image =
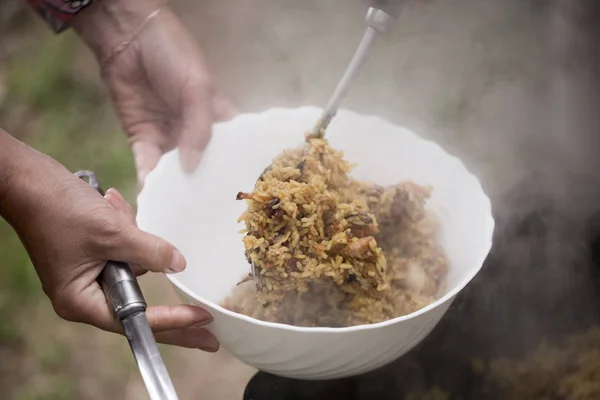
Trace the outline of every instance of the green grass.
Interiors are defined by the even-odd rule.
[[[24,52],[20,57],[12,59],[9,66],[8,97],[10,101],[17,101],[25,104],[32,108],[45,110],[52,109],[58,110],[69,101],[69,96],[73,90],[72,80],[68,72],[75,55],[75,38],[69,34],[56,36],[47,36],[36,51]]]
[[[75,57],[81,45],[72,33],[55,36],[47,36],[43,42],[34,44],[34,48],[24,49],[21,54],[10,61],[8,80],[8,92],[6,105],[23,105],[40,120],[41,132],[36,132],[28,143],[37,149],[53,157],[72,170],[83,169],[94,169],[106,186],[131,186],[134,178],[133,161],[125,138],[99,85],[80,79],[73,67]],[[20,136],[19,132],[10,132],[16,136]]]
[[[56,378],[54,378],[50,386],[46,385],[28,385],[20,390],[14,397],[15,400],[70,400],[77,399],[78,397],[76,388],[71,377],[67,376],[63,376]]]
[[[27,122],[36,121],[31,126],[40,128],[29,131],[12,128],[11,134],[22,139],[35,148],[53,157],[72,171],[87,169],[95,171],[105,189],[112,186],[118,188],[130,202],[135,199],[135,174],[132,156],[106,96],[99,84],[81,79],[74,68],[74,62],[81,45],[71,33],[56,36],[32,32],[43,40],[24,40],[24,44],[9,61],[7,98],[0,106],[0,127],[6,126],[2,119],[17,107],[25,109]],[[6,222],[0,221],[0,346],[25,346],[25,337],[33,332],[21,332],[17,322],[21,318],[28,318],[28,309],[45,300],[35,271],[17,236]],[[34,362],[47,376],[41,385],[29,384],[29,377],[23,377],[24,381],[11,392],[2,394],[2,398],[25,400],[57,400],[78,398],[75,377],[56,370],[58,366],[68,364],[68,349],[55,343],[47,343],[39,348],[24,350],[24,357],[35,357]]]
[[[97,173],[105,187],[131,188],[134,177],[133,161],[125,139],[100,89],[88,83],[78,81],[72,67],[77,45],[72,35],[51,36],[37,45],[38,49],[25,49],[22,56],[13,58],[9,69],[7,106],[25,106],[32,117],[38,119],[43,130],[27,136],[30,145],[58,160],[71,170],[92,169]],[[6,223],[0,222],[0,257],[4,266],[3,271],[4,278],[0,286],[6,286],[20,300],[40,292],[36,277],[17,237]],[[14,132],[15,136],[20,137],[19,132]]]

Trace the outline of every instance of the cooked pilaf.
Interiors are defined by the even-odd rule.
[[[234,311],[267,321],[303,326],[319,326],[340,327],[380,322],[413,312],[433,302],[439,293],[447,270],[447,260],[436,240],[437,224],[424,207],[433,190],[408,181],[388,187],[353,180],[348,175],[353,166],[343,159],[343,154],[330,147],[326,139],[307,137],[306,145],[301,148],[283,151],[261,175],[251,193],[238,193],[237,200],[247,200],[248,208],[239,218],[246,226],[243,242],[247,259],[256,276],[251,273],[235,290],[232,298],[227,300],[225,306]]]

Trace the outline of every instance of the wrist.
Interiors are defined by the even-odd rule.
[[[0,216],[7,220],[18,233],[31,221],[34,221],[52,191],[61,193],[61,180],[56,177],[70,176],[70,172],[54,160],[23,143],[0,129]]]
[[[149,15],[157,10],[162,5],[166,6],[167,0],[101,0],[91,5],[73,19],[72,27],[93,52],[99,60],[105,59],[117,48],[134,37]]]

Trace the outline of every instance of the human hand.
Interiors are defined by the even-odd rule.
[[[185,257],[169,243],[136,227],[134,211],[115,189],[108,190],[104,198],[83,181],[52,159],[27,147],[0,130],[0,213],[15,229],[26,249],[41,281],[43,289],[50,299],[57,314],[68,321],[87,323],[107,331],[122,333],[122,328],[114,319],[103,292],[96,280],[108,259],[130,263],[137,274],[148,271],[168,273],[182,271],[186,265]],[[201,327],[212,321],[210,314],[201,308],[187,305],[149,307],[146,313],[150,324],[159,342],[210,351],[218,350],[218,343],[211,333]]]
[[[101,64],[108,62],[102,73],[125,131],[130,139],[138,175],[138,183],[141,187],[147,174],[155,167],[161,155],[175,147],[179,147],[182,165],[188,173],[195,169],[210,138],[213,121],[226,120],[234,116],[236,111],[233,105],[216,87],[199,47],[178,18],[168,6],[163,6],[155,17],[147,18],[161,6],[157,0],[104,0],[91,6],[75,19],[74,27],[93,50]],[[134,38],[121,52],[115,54],[115,49]]]

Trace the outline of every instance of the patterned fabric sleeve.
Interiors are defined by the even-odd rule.
[[[78,13],[94,1],[95,0],[26,0],[29,5],[44,19],[54,32],[59,33],[67,29],[70,25],[71,19]]]

